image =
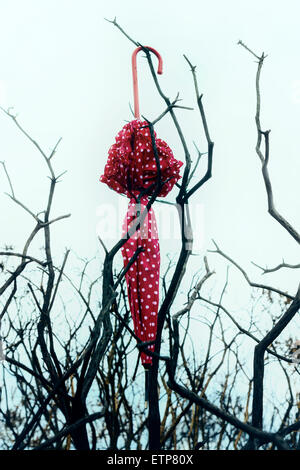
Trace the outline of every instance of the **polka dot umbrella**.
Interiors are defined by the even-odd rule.
[[[104,174],[100,177],[100,181],[107,184],[110,188],[121,194],[125,194],[130,200],[127,214],[124,220],[122,228],[122,234],[124,238],[135,223],[136,230],[122,247],[122,254],[125,268],[139,249],[139,254],[126,273],[126,279],[129,303],[136,336],[143,341],[152,343],[148,348],[154,352],[154,343],[156,336],[159,293],[160,252],[156,220],[152,206],[148,211],[146,207],[155,190],[155,195],[161,197],[166,196],[180,178],[179,170],[183,163],[175,159],[172,151],[166,142],[158,138],[147,122],[140,119],[138,94],[136,55],[143,47],[139,47],[133,52],[132,62],[134,93],[135,119],[125,125],[117,135],[114,143],[109,150],[108,159],[104,170]],[[144,367],[149,368],[152,363],[152,357],[145,352],[141,352],[141,360]],[[155,53],[159,60],[158,73],[162,74],[162,60],[160,55],[154,48],[146,47]],[[145,218],[141,217],[142,222],[138,225],[139,217],[145,210]],[[158,178],[160,182],[158,187]]]

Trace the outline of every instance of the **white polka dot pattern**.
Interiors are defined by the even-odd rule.
[[[144,341],[153,341],[156,337],[158,304],[159,302],[159,295],[158,288],[154,288],[152,282],[155,281],[159,282],[160,260],[159,245],[157,227],[154,212],[151,207],[142,225],[122,247],[122,252],[125,268],[138,248],[141,247],[145,250],[140,253],[137,259],[126,274],[126,278],[129,302],[134,325],[135,334]],[[122,230],[122,236],[126,235],[136,217],[136,213],[137,207],[142,213],[145,208],[148,201],[146,197],[143,197],[140,206],[136,206],[134,199],[130,200],[128,211],[123,223]],[[141,359],[143,365],[152,363],[152,357],[142,352]],[[154,345],[150,345],[149,349],[154,351]]]
[[[157,176],[157,166],[153,150],[149,128],[142,126],[147,126],[147,122],[138,120],[134,120],[124,126],[115,139],[116,141],[109,150],[108,159],[104,170],[104,174],[100,177],[100,181],[107,184],[110,188],[131,198],[131,191],[145,189],[152,185],[156,182]],[[176,183],[181,177],[179,173],[182,162],[174,158],[173,153],[169,146],[163,140],[156,138],[156,134],[154,131],[157,154],[159,159],[162,181],[166,181],[159,194],[160,197],[166,196]]]
[[[100,177],[100,181],[119,193],[127,195],[130,199],[128,211],[122,226],[122,237],[126,234],[131,225],[136,218],[137,210],[143,211],[148,201],[147,195],[142,197],[140,206],[136,206],[136,198],[143,190],[155,185],[157,178],[157,165],[155,157],[149,128],[146,121],[134,120],[124,126],[117,136],[114,143],[109,150],[108,159],[104,169],[104,174]],[[140,246],[143,250],[127,272],[126,277],[129,303],[134,325],[135,334],[143,341],[152,341],[156,338],[158,306],[159,302],[159,285],[160,255],[156,221],[151,207],[142,225],[122,247],[122,252],[125,268]],[[162,181],[166,183],[160,189],[159,197],[166,196],[181,177],[179,173],[182,162],[174,158],[172,150],[164,141],[156,137],[156,133],[154,131],[155,141],[159,162]],[[142,365],[152,365],[152,357],[142,352],[141,357]],[[155,344],[148,347],[154,352]]]

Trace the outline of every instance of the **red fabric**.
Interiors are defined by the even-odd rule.
[[[136,217],[136,209],[143,211],[148,201],[148,196],[142,196],[140,208],[136,204],[136,198],[141,191],[156,183],[157,177],[157,166],[152,146],[150,131],[145,121],[134,120],[124,126],[117,136],[115,142],[110,148],[107,163],[100,181],[105,183],[111,188],[121,194],[125,194],[130,199],[128,211],[123,223],[122,236],[126,235],[131,223]],[[159,245],[156,222],[152,207],[146,217],[141,227],[122,247],[122,252],[125,268],[139,246],[145,250],[141,253],[126,274],[126,278],[129,302],[136,335],[143,341],[151,341],[156,339],[157,317],[159,298],[159,280],[160,260]],[[179,173],[182,162],[175,159],[169,146],[154,134],[160,165],[162,181],[166,181],[159,194],[160,197],[166,196],[181,177]],[[141,353],[142,365],[151,365],[153,359],[145,353]],[[149,349],[154,351],[154,344]]]
[[[109,187],[122,194],[132,197],[132,190],[139,190],[147,188],[156,181],[157,175],[157,167],[152,147],[152,143],[149,128],[142,127],[148,124],[142,121],[134,120],[124,126],[117,136],[116,141],[111,147],[109,151],[107,163],[104,170],[104,174],[100,177],[100,181],[106,183]],[[183,163],[175,159],[172,151],[168,145],[162,140],[156,137],[156,133],[154,133],[161,170],[161,177],[163,181],[171,178],[162,188],[159,197],[166,196],[173,187],[176,181],[180,178],[179,171]]]
[[[129,302],[134,325],[135,334],[143,341],[153,341],[156,337],[158,304],[159,302],[159,285],[160,255],[157,228],[154,212],[151,207],[141,227],[121,248],[125,268],[139,247],[143,247],[144,251],[140,253],[135,263],[131,266],[126,274],[126,278]],[[123,237],[128,232],[130,225],[136,218],[137,207],[134,199],[130,199],[128,211],[123,223],[122,232]],[[143,365],[152,363],[151,357],[142,352],[141,359]],[[145,196],[141,202],[140,209],[141,213],[145,208],[148,201]],[[154,352],[154,344],[148,347]]]

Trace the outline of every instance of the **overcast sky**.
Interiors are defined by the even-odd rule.
[[[194,0],[179,1],[171,0],[149,2],[112,0],[0,0],[0,105],[6,108],[13,105],[20,122],[48,153],[60,136],[62,140],[53,163],[57,173],[68,170],[58,187],[52,216],[71,212],[72,217],[53,226],[53,242],[59,260],[65,247],[70,247],[81,256],[92,257],[98,248],[96,228],[101,228],[100,217],[104,209],[110,208],[110,221],[115,230],[115,238],[105,240],[109,247],[117,240],[120,220],[126,212],[126,200],[98,181],[107,159],[108,149],[124,123],[132,118],[128,102],[133,104],[131,68],[131,56],[134,46],[111,24],[103,20],[117,18],[120,24],[134,39],[159,51],[164,61],[164,74],[159,78],[163,90],[172,99],[179,91],[183,105],[194,107],[195,111],[179,110],[178,117],[195,161],[194,140],[203,152],[206,146],[195,101],[192,76],[182,54],[186,54],[197,67],[198,78],[212,139],[215,143],[213,177],[190,202],[194,223],[196,252],[202,254],[212,246],[211,238],[215,239],[225,251],[243,265],[255,280],[261,281],[261,274],[250,262],[273,266],[284,260],[293,263],[299,262],[299,249],[295,241],[268,215],[259,159],[255,153],[256,134],[254,118],[255,110],[255,75],[257,66],[252,56],[236,43],[241,39],[259,55],[263,51],[268,55],[263,68],[261,80],[263,129],[271,129],[270,173],[278,209],[299,231],[300,111],[300,96],[299,27],[300,5],[297,0],[278,1]],[[43,209],[49,183],[44,162],[37,152],[4,114],[0,114],[0,160],[5,160],[17,196],[36,213]],[[4,173],[0,171],[0,244],[13,243],[18,251],[32,227],[32,219],[3,194],[9,190]],[[141,112],[149,119],[155,119],[165,108],[154,87],[146,63],[141,54],[138,58]],[[157,135],[169,143],[177,159],[183,159],[182,149],[170,117],[166,118],[156,125]],[[294,293],[299,279],[299,271],[283,272],[263,280]],[[162,256],[179,248],[178,240],[163,236],[161,242]],[[193,257],[190,263],[190,273],[201,268],[201,257]],[[226,265],[214,256],[209,256],[212,268]],[[158,214],[162,206],[156,203],[155,208]],[[205,170],[205,159],[198,174]],[[175,189],[169,198],[175,200]],[[39,248],[40,239],[32,248]]]

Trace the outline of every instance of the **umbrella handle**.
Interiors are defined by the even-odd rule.
[[[134,114],[137,119],[140,119],[139,102],[138,88],[137,69],[137,61],[136,57],[138,52],[144,48],[140,46],[140,47],[136,48],[133,53],[132,56],[132,69],[133,79],[134,101]],[[157,72],[158,74],[162,74],[163,72],[162,68],[163,66],[163,62],[161,56],[154,48],[148,46],[144,46],[148,49],[154,53],[157,57],[159,62],[158,64],[158,68]]]

